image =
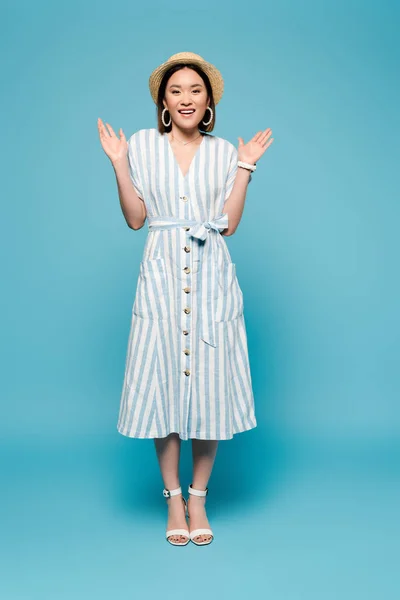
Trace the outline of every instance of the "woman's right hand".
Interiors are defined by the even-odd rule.
[[[127,156],[128,148],[128,144],[122,129],[119,130],[120,138],[114,132],[110,124],[106,123],[108,131],[100,118],[98,118],[98,127],[101,145],[105,153],[113,164],[123,159]]]

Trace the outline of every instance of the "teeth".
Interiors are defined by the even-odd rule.
[[[179,112],[183,114],[191,114],[195,111],[193,110],[180,110]]]

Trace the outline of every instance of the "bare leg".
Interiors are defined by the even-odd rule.
[[[177,433],[172,433],[164,438],[154,438],[155,446],[158,460],[165,488],[171,490],[180,487],[179,478],[179,467],[181,440]],[[168,504],[168,519],[167,530],[176,528],[181,529],[187,529],[188,525],[186,520],[184,504],[182,500],[182,495],[180,494],[166,499]],[[176,535],[169,538],[173,541],[178,542],[183,542],[187,539],[185,536]]]
[[[207,486],[212,470],[214,463],[218,445],[218,440],[206,440],[192,439],[193,470],[192,487],[201,490],[205,490]],[[200,528],[210,528],[205,509],[205,505],[206,497],[201,497],[189,494],[188,503],[188,510],[190,518],[190,531]],[[211,536],[207,535],[195,536],[195,541],[208,541]]]

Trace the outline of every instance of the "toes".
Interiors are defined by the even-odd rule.
[[[182,535],[178,536],[169,536],[169,538],[168,539],[173,542],[180,543],[186,542],[187,541],[187,537]]]
[[[212,536],[208,535],[199,535],[201,536],[196,536],[195,539],[196,542],[201,542],[210,541],[212,538]]]

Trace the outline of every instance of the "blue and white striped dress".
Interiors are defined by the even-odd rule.
[[[234,434],[256,427],[256,422],[243,307],[243,296],[225,239],[220,232],[227,227],[228,216],[222,212],[235,180],[238,156],[234,145],[220,137],[205,133],[186,175],[182,174],[167,135],[153,128],[139,130],[130,137],[128,154],[131,180],[138,195],[145,202],[149,229],[145,244],[133,307],[117,429],[122,435],[139,438],[162,438],[175,431],[183,441],[190,438],[219,440],[232,438]]]

